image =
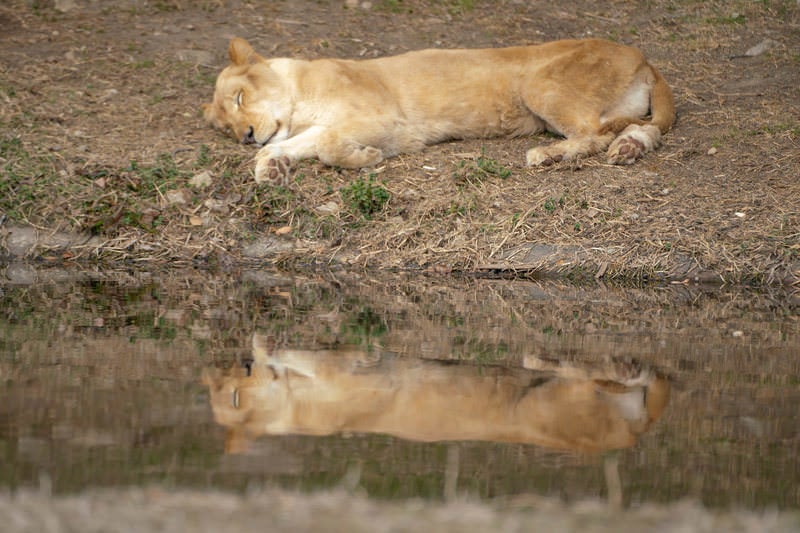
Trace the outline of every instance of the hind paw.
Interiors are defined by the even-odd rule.
[[[608,160],[609,164],[624,165],[633,164],[647,153],[653,150],[659,146],[661,138],[660,130],[655,126],[651,125],[640,125],[634,124],[629,126],[624,130],[620,134],[610,145],[607,152]]]
[[[609,164],[622,165],[629,165],[634,163],[638,160],[642,158],[645,153],[645,145],[640,141],[631,137],[619,137],[608,151],[608,160]]]

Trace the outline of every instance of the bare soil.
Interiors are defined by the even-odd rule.
[[[424,0],[326,1],[162,0],[10,0],[0,10],[0,254],[64,261],[227,265],[255,261],[298,267],[312,264],[506,274],[510,272],[628,280],[696,280],[754,284],[797,283],[800,270],[800,6],[791,0],[735,1],[572,2],[569,6],[537,1]],[[204,124],[198,106],[210,100],[216,75],[226,63],[226,42],[233,36],[247,37],[264,56],[373,58],[425,47],[492,47],[536,43],[559,38],[604,37],[640,47],[674,87],[680,118],[661,149],[631,167],[613,167],[598,157],[541,170],[524,167],[524,150],[548,137],[444,143],[361,171],[333,169],[311,160],[300,163],[288,188],[257,186],[252,179],[254,148],[236,144]],[[35,231],[29,245],[13,247],[20,231]],[[53,243],[47,237],[57,232],[86,237]]]

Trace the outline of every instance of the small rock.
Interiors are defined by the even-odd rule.
[[[771,39],[766,39],[747,50],[743,55],[750,57],[754,57],[762,54],[768,50],[774,47],[778,43]]]
[[[211,185],[213,180],[211,173],[207,170],[205,170],[192,177],[189,181],[189,185],[193,186],[193,187],[202,189],[207,187]]]
[[[335,215],[339,213],[340,207],[338,203],[334,201],[330,201],[316,207],[315,210],[318,213],[324,215]]]
[[[243,256],[251,258],[258,258],[265,257],[292,250],[294,246],[293,242],[275,237],[261,237],[254,242],[244,247],[242,251]]]
[[[172,190],[166,191],[165,196],[166,201],[170,205],[186,205],[189,200],[189,195],[187,191],[183,189],[178,189],[176,190]]]
[[[718,150],[717,149],[716,147],[712,147],[707,151],[707,155],[712,155],[716,154]]]
[[[113,98],[114,97],[118,94],[118,90],[113,88],[108,90],[103,93],[103,94],[98,100],[99,104],[107,101]]]
[[[208,198],[203,204],[210,210],[217,213],[223,214],[227,214],[229,211],[229,207],[227,203],[223,201],[211,198]]]
[[[190,63],[196,65],[214,65],[214,56],[209,52],[203,50],[181,49],[176,51],[176,55],[178,60],[185,63]]]
[[[77,3],[73,0],[55,0],[54,5],[55,9],[60,12],[65,13],[74,9],[77,7]]]

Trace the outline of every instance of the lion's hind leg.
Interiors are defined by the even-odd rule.
[[[575,135],[548,145],[531,148],[527,153],[527,165],[532,166],[549,166],[555,163],[573,160],[580,157],[593,155],[606,149],[615,137],[613,133],[590,135]]]

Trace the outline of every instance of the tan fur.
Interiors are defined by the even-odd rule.
[[[332,59],[306,60],[262,58],[244,39],[234,38],[229,45],[230,64],[217,78],[213,102],[204,106],[206,120],[240,141],[259,144],[255,180],[286,180],[293,161],[315,157],[326,164],[352,168],[376,165],[386,157],[413,151],[444,140],[529,135],[551,130],[566,139],[527,151],[528,165],[546,165],[607,150],[609,163],[630,164],[660,144],[660,136],[672,126],[675,114],[672,92],[661,75],[634,48],[598,39],[556,41],[536,46],[466,50],[421,50],[396,56],[359,61]]]
[[[668,401],[670,387],[668,381],[647,370],[617,365],[594,370],[556,365],[540,371],[454,364],[400,357],[379,357],[359,351],[306,351],[273,348],[269,339],[257,334],[253,338],[253,363],[249,372],[239,368],[225,375],[215,369],[204,372],[203,382],[208,385],[215,419],[227,428],[226,451],[244,451],[252,439],[264,434],[275,435],[297,434],[326,435],[342,432],[384,433],[418,441],[470,440],[528,443],[559,449],[592,452],[629,447],[660,416]]]

